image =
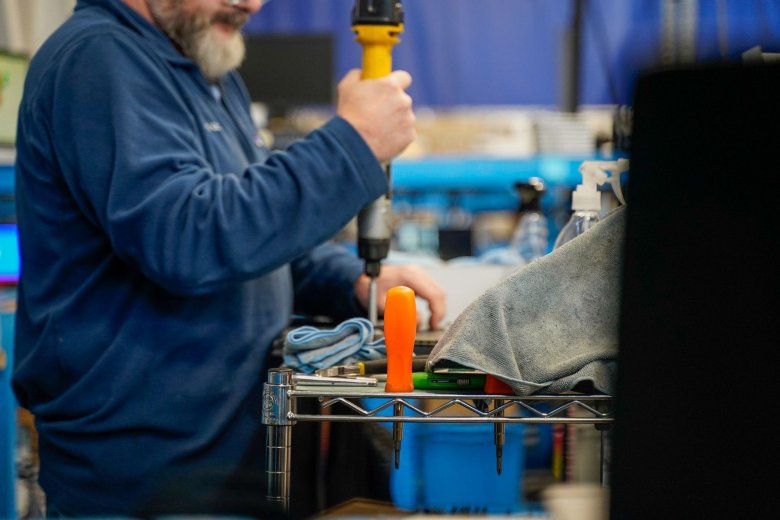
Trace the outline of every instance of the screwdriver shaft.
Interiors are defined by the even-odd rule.
[[[400,457],[401,445],[403,437],[403,423],[399,422],[393,422],[393,437],[395,460],[395,468],[399,470],[400,464]],[[394,406],[394,416],[403,416],[403,406],[397,402]]]
[[[496,466],[497,474],[501,476],[502,470],[502,462],[503,448],[505,441],[505,424],[501,422],[494,423],[494,439],[496,454]],[[494,409],[500,408],[504,404],[504,400],[495,400]],[[500,410],[495,413],[495,417],[504,417],[504,411]]]

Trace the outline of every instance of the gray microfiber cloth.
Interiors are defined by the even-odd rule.
[[[531,263],[487,291],[464,310],[447,330],[431,352],[428,362],[428,369],[456,366],[478,369],[496,376],[510,386],[517,395],[529,395],[534,393],[555,394],[573,390],[578,391],[612,393],[616,371],[620,285],[625,217],[625,207],[621,206],[611,212],[594,227],[545,256]]]

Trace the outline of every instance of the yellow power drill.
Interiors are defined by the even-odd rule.
[[[356,40],[363,48],[362,79],[376,79],[390,74],[392,70],[392,48],[400,41],[399,36],[403,30],[403,8],[400,0],[356,0],[352,13],[352,28],[356,35]],[[370,322],[377,325],[377,297],[376,280],[380,272],[380,262],[387,257],[390,248],[391,232],[391,188],[387,193],[363,208],[358,215],[358,254],[365,262],[365,274],[370,277],[368,311]],[[384,165],[390,187],[391,169],[389,163]]]

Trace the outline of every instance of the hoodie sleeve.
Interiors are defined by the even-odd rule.
[[[326,243],[291,262],[295,291],[295,312],[310,315],[319,315],[328,316],[339,322],[357,316],[366,317],[366,311],[358,302],[354,293],[354,285],[363,270],[363,262],[343,247],[332,243]]]
[[[385,192],[388,184],[380,166],[361,137],[345,120],[336,117],[284,152],[271,154],[266,161],[247,165],[242,171],[217,171],[209,161],[185,91],[172,77],[176,68],[153,53],[143,51],[125,34],[108,33],[83,38],[64,52],[57,69],[51,72],[55,94],[51,129],[56,156],[66,184],[84,215],[107,236],[115,253],[169,291],[184,294],[199,294],[262,275],[300,256],[332,236],[364,205]]]

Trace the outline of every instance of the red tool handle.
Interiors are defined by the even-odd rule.
[[[385,392],[401,393],[413,392],[412,371],[412,359],[417,326],[415,294],[413,290],[404,286],[397,286],[390,289],[387,294],[384,315],[384,333],[388,359],[387,368],[387,380],[385,386]]]
[[[510,386],[494,376],[488,374],[485,381],[484,392],[487,394],[506,395],[510,395],[514,393],[513,389]]]

